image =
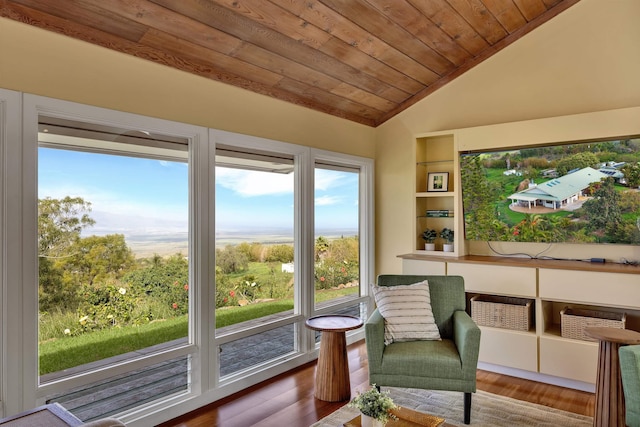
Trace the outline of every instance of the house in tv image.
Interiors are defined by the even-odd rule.
[[[510,207],[514,210],[520,211],[533,210],[537,208],[545,208],[554,210],[563,209],[571,209],[580,207],[582,203],[585,189],[589,187],[592,183],[600,181],[608,175],[590,167],[586,167],[569,173],[561,177],[552,179],[541,184],[530,184],[529,188],[513,194],[508,197],[511,201]]]

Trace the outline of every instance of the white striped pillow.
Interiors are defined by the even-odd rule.
[[[441,340],[440,334],[433,315],[430,300],[429,281],[425,281],[410,285],[384,286],[372,286],[373,294],[379,311],[385,320],[385,344],[396,342],[420,340]]]

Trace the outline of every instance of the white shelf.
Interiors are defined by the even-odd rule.
[[[450,191],[446,192],[417,192],[416,195],[417,198],[424,198],[443,197],[454,197],[456,192]]]

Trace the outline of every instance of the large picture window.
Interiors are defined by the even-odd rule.
[[[11,384],[11,393],[0,396],[7,416],[44,404],[58,402],[85,422],[112,415],[127,423],[156,425],[310,361],[317,351],[317,334],[303,325],[310,316],[336,311],[365,317],[369,308],[367,290],[361,286],[372,278],[372,160],[313,149],[305,146],[221,131],[20,93],[11,116],[14,126],[4,148],[2,199],[4,250],[2,291],[4,317],[12,321],[2,329],[2,380]],[[319,287],[329,272],[348,273],[348,286]],[[318,253],[315,246],[326,237],[328,250]],[[363,331],[350,331],[347,340],[362,339]],[[341,230],[326,232],[328,224]]]
[[[264,326],[293,315],[296,290],[294,283],[295,260],[294,255],[294,197],[295,170],[293,156],[285,153],[219,145],[216,148],[215,185],[216,234],[216,302],[215,306],[216,332],[217,337],[232,337],[234,332],[256,329],[256,333],[238,340],[221,342],[219,364],[221,378],[261,365],[269,360],[279,358],[296,350],[293,324],[271,328]]]
[[[44,384],[126,359],[138,358],[141,352],[187,342],[189,323],[190,276],[189,271],[189,173],[187,141],[147,132],[125,130],[41,116],[39,120],[38,145],[38,238],[39,366],[40,382]],[[88,384],[79,390],[55,393],[47,399],[65,403],[65,407],[87,420],[103,417],[146,400],[141,390],[140,373]],[[173,361],[180,388],[185,390],[188,382],[186,359]],[[101,397],[105,388],[112,388],[112,394],[128,401],[128,405],[108,406]],[[176,392],[176,381],[167,381],[164,385],[154,384],[155,396]]]
[[[315,191],[314,204],[315,212],[314,279],[314,300],[317,308],[360,297],[360,254],[359,221],[360,168],[317,162],[315,169]],[[359,314],[357,310],[354,314]]]

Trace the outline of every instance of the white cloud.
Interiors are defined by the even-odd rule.
[[[318,206],[323,206],[334,205],[340,203],[342,197],[324,195],[326,196],[322,196],[315,199],[315,205]]]
[[[225,168],[216,167],[216,183],[239,194],[241,197],[248,197],[279,194],[293,193],[294,182],[292,174],[283,174]]]
[[[315,174],[315,186],[316,190],[324,191],[329,189],[333,187],[336,182],[340,180],[341,176],[335,171],[328,170],[322,169],[316,169]]]

